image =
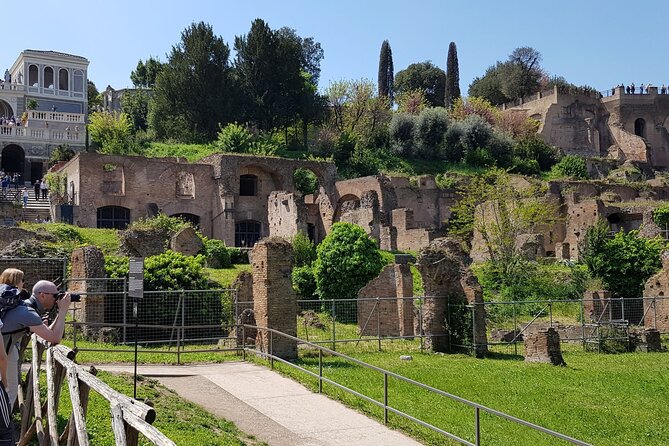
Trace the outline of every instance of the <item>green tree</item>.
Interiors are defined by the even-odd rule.
[[[415,130],[415,139],[418,155],[427,159],[439,159],[442,153],[445,135],[447,131],[449,122],[448,113],[444,107],[435,107],[423,110],[417,119]]]
[[[70,148],[68,144],[61,144],[56,147],[51,153],[50,159],[49,161],[52,165],[58,162],[63,161],[68,161],[73,158],[75,154],[74,150]]]
[[[146,88],[151,89],[155,86],[158,75],[165,65],[158,60],[150,57],[144,62],[139,59],[136,69],[131,72],[130,78],[136,88]]]
[[[127,115],[123,113],[113,113],[112,112],[93,112],[89,117],[89,121],[88,128],[91,140],[97,147],[98,153],[126,155],[132,152],[132,126]]]
[[[252,22],[250,31],[246,35],[235,37],[235,72],[238,83],[244,98],[243,102],[246,119],[253,121],[261,130],[271,130],[277,127],[284,127],[295,120],[298,112],[301,97],[305,84],[301,73],[304,57],[301,42],[294,33],[273,31],[262,19],[257,19]]]
[[[468,95],[485,98],[493,104],[498,105],[538,92],[541,87],[541,81],[545,75],[539,64],[542,58],[541,54],[536,49],[529,47],[520,47],[513,50],[505,62],[498,62],[487,69],[484,76],[476,78],[469,87]]]
[[[183,141],[198,141],[214,139],[220,123],[230,122],[234,97],[228,62],[229,48],[222,39],[214,34],[212,27],[204,22],[192,24],[182,32],[180,42],[173,46],[166,63],[157,75],[154,91],[154,95],[149,108],[149,126],[155,130],[157,138],[171,138]]]
[[[579,179],[587,179],[589,176],[585,159],[576,155],[566,155],[556,164],[551,168],[550,177],[557,178],[567,177]]]
[[[87,84],[88,111],[89,114],[99,109],[102,105],[102,96],[99,92],[94,83],[88,79]]]
[[[134,133],[140,130],[147,130],[148,126],[147,117],[148,119],[149,101],[149,96],[145,90],[141,89],[138,89],[134,91],[130,91],[123,95],[121,99],[121,111],[126,114],[130,121]]]
[[[372,279],[378,275],[383,266],[383,261],[374,241],[357,225],[339,222],[333,225],[330,232],[317,249],[317,258],[314,265],[318,294],[321,299],[355,299],[359,290]]]
[[[447,63],[445,87],[445,107],[451,107],[456,99],[460,98],[461,95],[459,83],[459,66],[456,46],[455,42],[450,42],[447,59]]]
[[[586,234],[585,242],[581,247],[581,256],[593,275],[602,279],[607,289],[619,297],[632,299],[642,297],[645,282],[660,269],[661,265],[660,253],[667,244],[659,238],[649,239],[639,236],[638,231],[620,231],[612,238],[608,238],[608,225],[604,222],[599,222],[593,227],[589,228]]]
[[[389,99],[389,103],[392,105],[394,98],[394,69],[392,55],[392,51],[390,46],[388,40],[384,40],[381,47],[379,60],[378,79],[378,95]]]
[[[415,150],[414,131],[416,124],[417,117],[414,115],[406,113],[394,113],[389,125],[389,130],[390,148],[399,155],[404,156],[412,156]]]
[[[405,69],[398,72],[395,78],[395,93],[398,95],[402,93],[414,90],[419,90],[423,92],[429,105],[433,107],[444,106],[444,99],[446,80],[446,73],[440,68],[434,65],[429,61],[411,64]]]

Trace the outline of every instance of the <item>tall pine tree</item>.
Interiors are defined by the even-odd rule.
[[[456,99],[460,97],[461,95],[459,84],[459,71],[457,51],[455,42],[450,42],[449,47],[447,61],[445,96],[445,106],[450,107]]]
[[[378,76],[378,95],[388,97],[390,104],[392,104],[394,99],[394,69],[391,49],[388,40],[384,40],[380,52]]]

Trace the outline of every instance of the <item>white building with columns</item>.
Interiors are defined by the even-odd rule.
[[[52,51],[24,50],[18,57],[12,66],[4,70],[4,74],[0,79],[0,166],[4,172],[18,172],[24,181],[34,181],[42,177],[46,171],[52,150],[61,145],[66,144],[76,152],[82,151],[86,145],[87,85],[87,72],[89,61],[84,57]]]

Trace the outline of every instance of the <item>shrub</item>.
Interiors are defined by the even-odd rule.
[[[249,151],[253,143],[253,135],[247,130],[245,126],[235,123],[230,123],[224,127],[220,127],[217,140],[215,144],[218,149],[225,152],[234,152],[245,153]]]
[[[299,267],[311,265],[316,259],[316,249],[314,244],[304,233],[297,233],[292,240],[292,248],[293,262],[294,266]]]
[[[295,187],[298,191],[304,195],[312,194],[317,192],[319,185],[317,177],[310,169],[299,168],[294,171],[293,176]]]
[[[587,179],[589,177],[585,160],[581,157],[572,155],[565,156],[556,164],[551,168],[550,176],[555,178],[568,177],[579,179]]]
[[[315,296],[317,287],[313,266],[299,266],[292,269],[292,284],[295,291],[304,299],[311,299]]]
[[[70,148],[68,144],[61,144],[56,147],[52,152],[50,158],[50,164],[54,164],[61,161],[68,161],[73,158],[75,154],[74,150]]]
[[[230,254],[224,242],[220,240],[204,238],[203,242],[204,246],[203,250],[207,260],[208,265],[213,268],[230,268],[232,265]]]
[[[506,167],[512,165],[512,156],[514,140],[511,137],[501,132],[493,131],[493,132],[488,142],[488,151],[499,167]]]
[[[537,162],[538,166],[541,171],[547,171],[559,161],[559,151],[556,147],[546,144],[542,139],[535,135],[518,140],[514,147],[514,155],[523,160],[534,160]]]
[[[237,248],[231,247],[228,250],[232,264],[248,264],[249,260],[248,251]]]
[[[462,125],[457,122],[451,125],[447,130],[444,136],[444,143],[442,150],[441,158],[451,162],[460,162],[463,158],[465,151],[465,149],[462,143],[463,129]]]
[[[669,204],[665,204],[660,206],[653,210],[652,215],[653,221],[661,228],[666,230],[669,225]]]
[[[424,109],[419,116],[414,130],[416,143],[419,155],[428,159],[434,159],[439,157],[444,140],[444,136],[448,128],[448,113],[445,108],[439,107]]]
[[[375,242],[358,226],[353,224],[340,222],[333,225],[330,233],[317,248],[317,259],[314,265],[318,294],[321,299],[355,299],[359,290],[369,281],[378,275],[382,268],[383,263]]]
[[[128,228],[135,230],[159,230],[170,234],[174,234],[185,227],[193,226],[191,224],[177,217],[171,217],[161,213],[153,217],[145,218],[139,218],[131,223]]]
[[[390,148],[396,153],[403,156],[411,156],[414,151],[414,131],[416,124],[416,118],[414,115],[402,113],[395,113],[392,118],[389,125],[389,130]]]

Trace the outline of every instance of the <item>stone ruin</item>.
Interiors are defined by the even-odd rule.
[[[97,334],[105,322],[105,295],[106,281],[97,279],[106,279],[104,254],[99,248],[92,246],[84,246],[73,251],[71,258],[71,275],[72,279],[69,283],[68,291],[85,294],[80,303],[73,303],[77,320],[83,323],[83,327],[85,335]]]
[[[361,336],[402,337],[414,336],[413,281],[408,262],[410,255],[395,255],[395,264],[385,266],[379,275],[358,292],[357,309],[357,318],[359,331]]]
[[[554,365],[567,366],[563,358],[561,352],[560,337],[557,331],[552,328],[534,330],[524,336],[525,358],[525,362],[534,362],[549,363]]]
[[[455,344],[474,341],[476,356],[484,356],[487,352],[486,315],[481,287],[469,267],[471,260],[463,250],[458,240],[451,238],[440,238],[433,241],[430,246],[420,251],[416,264],[422,276],[425,295],[422,313],[422,325],[426,340],[426,347],[436,352],[456,352]],[[474,318],[465,307],[467,305],[473,305]]]
[[[614,319],[613,316],[613,307],[611,303],[611,292],[604,290],[596,290],[590,291],[586,290],[584,294],[583,305],[584,316],[587,321],[598,323],[601,322],[609,322]]]
[[[656,274],[648,279],[646,282],[643,295],[644,297],[643,305],[644,315],[644,326],[647,328],[652,328],[664,333],[669,332],[669,251],[662,252],[662,269]]]
[[[147,229],[136,229],[130,228],[119,233],[120,243],[119,253],[132,257],[147,257],[162,254],[166,249],[171,237],[168,229],[163,228]]]
[[[188,226],[181,229],[170,238],[169,246],[172,251],[181,253],[186,256],[196,256],[203,248],[203,244],[201,239],[193,227]]]
[[[259,241],[252,250],[253,288],[254,308],[255,318],[258,326],[273,329],[291,336],[297,336],[297,295],[293,289],[291,280],[292,246],[288,241],[280,238],[271,237]],[[256,337],[256,345],[261,351],[270,353],[287,360],[297,358],[297,345],[296,341],[269,332],[265,330],[259,330]]]

